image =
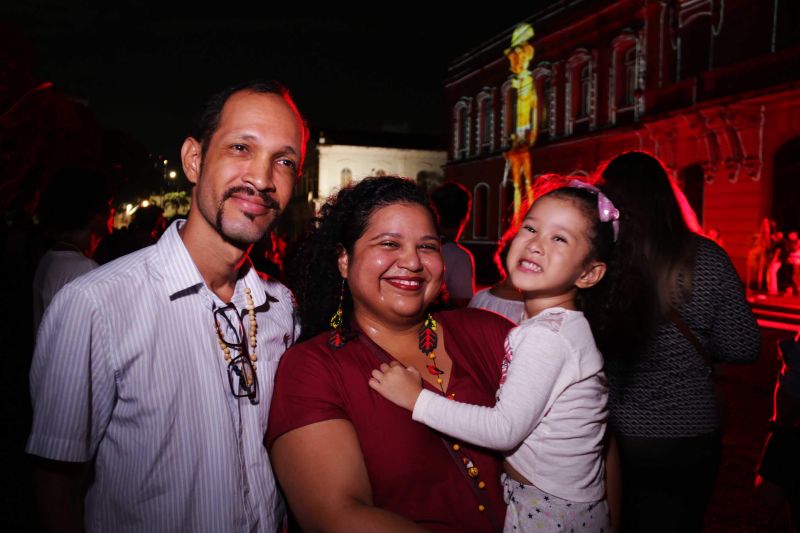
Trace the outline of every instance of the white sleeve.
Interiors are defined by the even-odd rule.
[[[115,377],[109,360],[111,341],[107,320],[99,305],[83,292],[68,285],[58,293],[46,311],[38,335],[30,373],[30,384],[33,412],[32,430],[26,448],[27,453],[51,459],[72,462],[86,462],[91,460],[106,429],[115,401]]]
[[[562,383],[571,379],[564,371],[568,353],[566,343],[553,331],[540,327],[530,327],[522,330],[515,337],[511,348],[513,356],[504,384],[499,390],[498,400],[494,407],[485,407],[453,401],[430,391],[423,390],[414,407],[412,418],[446,434],[473,444],[502,451],[513,449],[533,432],[555,399],[554,391],[560,390]]]

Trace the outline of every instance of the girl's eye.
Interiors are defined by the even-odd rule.
[[[556,240],[558,242],[562,242],[566,243],[567,241],[564,237],[557,235],[555,237],[554,235],[554,240]]]
[[[529,232],[531,233],[535,233],[537,231],[532,226],[528,225],[524,225],[523,228],[524,229]]]

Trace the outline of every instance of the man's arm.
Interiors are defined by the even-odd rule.
[[[30,456],[33,462],[34,483],[39,519],[44,531],[50,532],[71,533],[84,531],[83,512],[84,498],[91,470],[89,463],[74,463],[50,460],[34,456]]]

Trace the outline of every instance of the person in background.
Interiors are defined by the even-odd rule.
[[[469,302],[468,307],[483,309],[501,314],[516,324],[522,320],[524,311],[524,299],[520,292],[514,287],[508,275],[504,265],[512,239],[517,233],[519,227],[512,227],[507,230],[498,243],[493,259],[501,279],[493,286],[477,292]]]
[[[104,264],[123,256],[156,243],[166,228],[166,221],[163,216],[163,208],[154,204],[138,207],[133,215],[130,223],[127,227],[115,230],[106,238],[102,241],[96,252],[96,259],[99,264]]]
[[[39,505],[45,528],[54,531],[110,531],[275,532],[283,526],[284,508],[263,443],[277,362],[298,335],[290,291],[280,283],[260,277],[246,256],[253,243],[262,238],[288,203],[303,164],[308,131],[287,90],[274,81],[234,86],[211,97],[199,118],[197,129],[181,146],[181,159],[185,175],[194,186],[188,219],[175,221],[155,244],[100,267],[70,283],[56,295],[40,328],[30,376],[34,415],[26,451],[35,458]]]
[[[746,300],[742,284],[727,254],[716,243],[688,229],[669,176],[659,161],[645,152],[626,152],[599,167],[600,189],[610,197],[620,211],[618,293],[624,296],[603,302],[607,312],[626,318],[612,327],[593,330],[605,360],[610,389],[609,396],[610,425],[617,437],[622,470],[622,532],[701,532],[704,514],[719,470],[722,443],[721,414],[714,382],[714,370],[719,362],[750,363],[760,355],[761,333]]]
[[[109,234],[109,219],[113,213],[105,176],[92,170],[76,168],[67,168],[55,174],[42,196],[37,209],[39,219],[51,242],[50,248],[40,260],[34,274],[33,287],[34,332],[37,331],[45,311],[56,294],[64,285],[98,266],[93,257],[100,241]]]
[[[792,338],[781,339],[778,344],[779,351],[783,364],[775,386],[773,415],[770,421],[770,433],[767,439],[757,471],[755,485],[756,493],[762,503],[776,510],[781,511],[788,507],[796,531],[800,525],[800,331]]]
[[[437,188],[431,194],[431,199],[439,218],[440,230],[442,234],[442,254],[445,264],[445,286],[450,299],[450,304],[455,307],[465,307],[472,297],[475,291],[475,278],[474,259],[470,251],[459,243],[462,233],[470,215],[472,200],[470,192],[462,185],[449,180]]]

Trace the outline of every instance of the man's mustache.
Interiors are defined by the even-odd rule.
[[[236,194],[245,194],[249,196],[257,196],[267,208],[272,209],[276,211],[280,211],[280,206],[277,200],[265,192],[259,192],[250,187],[244,186],[236,186],[226,190],[221,201],[224,202]]]

